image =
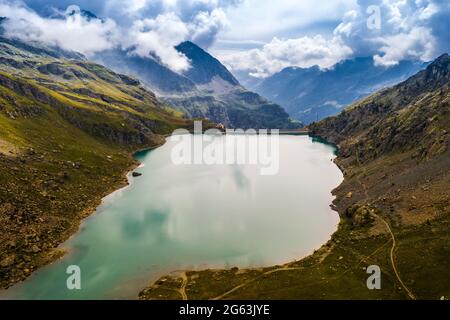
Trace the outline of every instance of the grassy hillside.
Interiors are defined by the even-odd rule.
[[[160,145],[164,140],[163,136],[180,127],[189,128],[191,123],[180,118],[171,110],[159,103],[153,94],[142,87],[137,80],[113,72],[99,65],[87,61],[81,56],[36,44],[0,39],[0,288],[5,288],[28,276],[39,267],[55,259],[60,253],[55,248],[77,230],[80,220],[91,213],[102,197],[126,183],[124,173],[136,165],[130,153],[138,149]]]
[[[330,241],[319,250],[307,258],[280,266],[256,269],[245,269],[190,271],[169,275],[154,283],[140,293],[141,299],[252,299],[438,299],[450,297],[450,235],[448,231],[450,224],[450,56],[443,55],[422,72],[395,87],[380,92],[351,106],[339,116],[326,119],[310,126],[311,133],[338,145],[340,150],[337,163],[344,172],[345,181],[333,192],[337,196],[334,205],[342,218],[339,228]],[[377,264],[381,269],[381,290],[369,290],[366,285],[367,278],[366,267]]]

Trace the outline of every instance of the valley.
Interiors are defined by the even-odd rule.
[[[287,68],[262,83],[242,85],[219,60],[191,41],[183,41],[173,49],[188,60],[191,68],[176,73],[153,53],[143,58],[122,47],[104,50],[90,57],[51,44],[6,37],[1,29],[0,46],[0,286],[2,297],[29,299],[208,299],[448,299],[450,292],[446,279],[450,279],[450,240],[448,232],[450,209],[450,86],[450,57],[446,53],[429,63],[403,62],[390,69],[377,67],[368,57],[343,61],[330,70]],[[256,168],[240,165],[200,167],[174,167],[169,156],[170,136],[177,129],[193,132],[195,119],[203,121],[203,129],[281,129],[280,174],[263,177]],[[87,292],[67,292],[64,281],[67,264],[80,264],[87,268]],[[367,289],[368,267],[375,265],[381,268],[381,290]],[[222,148],[227,135],[217,135],[212,142]]]
[[[281,105],[293,119],[297,119],[306,125],[340,113],[345,107],[365,97],[385,88],[398,84],[426,67],[427,63],[404,61],[392,67],[376,66],[372,57],[359,57],[342,61],[327,69],[322,69],[317,66],[306,68],[298,68],[294,67],[286,68],[264,79],[260,79],[249,77],[242,77],[242,81],[252,90]]]
[[[172,106],[189,118],[207,118],[212,121],[223,125],[228,128],[252,129],[295,129],[303,127],[300,122],[292,120],[282,107],[253,92],[248,90],[238,82],[234,76],[215,58],[194,43],[188,41],[182,43],[176,47],[178,52],[185,55],[191,62],[192,68],[184,73],[176,73],[160,63],[156,59],[137,57],[118,50],[98,54],[94,59],[99,62],[119,72],[132,75],[138,78],[155,93],[165,103]]]
[[[184,272],[187,281],[182,282],[177,274],[167,275],[140,292],[140,299],[182,299],[176,290],[183,283],[186,299],[415,299],[445,299],[450,294],[448,285],[445,280],[450,278],[449,243],[450,192],[448,186],[450,181],[449,116],[449,91],[450,57],[444,54],[422,71],[404,82],[367,98],[349,107],[340,114],[309,126],[310,134],[318,136],[339,146],[339,154],[336,162],[344,174],[344,182],[332,192],[337,196],[333,204],[339,213],[341,221],[338,230],[329,242],[307,258],[278,266],[263,268],[192,270]],[[371,264],[381,267],[382,290],[368,290],[366,286],[367,275],[366,270]]]

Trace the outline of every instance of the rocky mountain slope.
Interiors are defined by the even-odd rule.
[[[159,62],[157,58],[141,58],[119,50],[104,52],[97,55],[96,60],[120,72],[132,75],[140,79],[146,85],[158,94],[163,101],[181,111],[189,118],[205,117],[215,122],[223,124],[227,127],[236,128],[296,128],[301,126],[299,122],[292,121],[282,107],[269,101],[257,94],[249,91],[239,84],[233,75],[216,59],[192,42],[184,42],[177,46],[177,50],[185,55],[191,61],[191,68],[182,74],[174,72]]]
[[[238,80],[228,71],[226,67],[221,64],[220,61],[213,57],[208,53],[190,41],[186,41],[176,46],[177,51],[182,53],[189,58],[192,67],[183,74],[197,85],[207,85],[212,83],[216,79],[223,81],[231,86],[239,86]]]
[[[400,84],[377,93],[352,105],[339,115],[310,125],[311,134],[318,139],[325,139],[339,146],[337,163],[344,173],[345,180],[333,193],[337,196],[333,204],[342,218],[338,230],[323,247],[307,258],[279,266],[254,269],[244,269],[188,271],[163,277],[140,293],[140,299],[179,299],[184,296],[190,299],[445,299],[450,296],[450,284],[445,280],[450,278],[450,237],[449,232],[450,218],[450,58],[446,53],[432,63],[427,68]],[[367,268],[373,264],[381,268],[381,290],[369,290],[366,284],[369,276]]]
[[[176,116],[176,112],[160,104],[154,94],[144,88],[138,80],[114,72],[100,65],[88,61],[81,55],[36,43],[30,43],[0,38],[0,288],[5,288],[29,276],[34,270],[58,257],[61,253],[55,248],[77,230],[80,220],[93,212],[102,197],[126,183],[123,174],[136,165],[130,153],[138,149],[160,145],[164,140],[163,136],[178,127],[189,128],[192,123]]]
[[[158,62],[157,58],[145,58],[134,55],[125,50],[121,50],[116,49],[101,52],[94,57],[94,60],[103,65],[105,65],[112,69],[125,74],[132,75],[140,80],[145,86],[149,88],[159,96],[162,96],[170,94],[182,94],[195,91],[196,87],[195,83],[186,77],[175,72]]]
[[[448,99],[450,79],[450,58],[445,53],[424,70],[400,84],[364,99],[348,108],[336,117],[328,118],[316,124],[310,126],[311,132],[339,145],[342,157],[358,154],[359,158],[363,163],[391,153],[414,151],[414,157],[419,161],[432,159],[446,152],[448,148],[450,123],[449,124],[450,114]]]
[[[248,87],[252,90],[283,106],[293,118],[298,119],[306,124],[337,114],[346,106],[383,88],[391,86],[405,80],[427,66],[425,64],[408,61],[403,61],[392,67],[375,66],[372,57],[363,57],[342,61],[329,70],[320,70],[317,66],[309,68],[287,68],[261,81],[248,81]]]

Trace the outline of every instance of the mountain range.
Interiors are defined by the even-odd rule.
[[[221,62],[193,43],[188,41],[175,46],[177,50],[189,59],[191,66],[185,73],[177,73],[161,63],[157,57],[140,57],[132,54],[128,51],[117,49],[99,53],[95,56],[94,60],[107,66],[116,71],[139,78],[148,88],[155,92],[160,100],[184,113],[187,118],[205,118],[228,127],[245,129],[252,128],[276,128],[285,129],[302,127],[298,121],[292,121],[289,116],[282,107],[243,87]]]
[[[402,61],[398,65],[387,67],[375,65],[372,57],[361,57],[342,61],[329,69],[321,69],[317,66],[306,68],[289,67],[265,79],[260,80],[239,74],[245,84],[252,90],[283,106],[292,118],[297,119],[306,124],[320,120],[326,117],[336,115],[348,105],[379,90],[396,84],[406,79],[426,67],[426,63],[410,61]]]
[[[339,145],[341,157],[358,156],[358,160],[363,163],[377,158],[381,155],[387,155],[400,152],[404,154],[412,152],[411,157],[419,161],[429,161],[449,151],[450,136],[449,132],[450,106],[449,102],[450,84],[450,58],[448,54],[444,54],[431,63],[425,70],[421,71],[400,84],[384,90],[359,101],[347,108],[337,116],[328,118],[310,126],[311,132]]]
[[[390,68],[375,67],[370,58],[359,58],[342,62],[329,70],[288,68],[268,79],[252,85],[257,91],[265,91],[269,99],[283,102],[291,115],[308,122],[311,139],[323,139],[338,146],[337,163],[344,173],[344,182],[332,193],[337,196],[334,205],[342,218],[338,230],[324,246],[306,259],[281,266],[246,269],[187,271],[184,279],[158,281],[141,292],[141,299],[157,299],[168,293],[178,295],[181,282],[188,298],[207,299],[225,296],[231,299],[363,299],[395,299],[410,298],[437,299],[448,296],[448,284],[441,279],[450,279],[449,257],[450,169],[450,57],[446,53],[429,64],[405,62]],[[174,72],[153,56],[143,58],[119,49],[100,53],[91,61],[81,54],[41,43],[0,37],[0,289],[6,288],[28,277],[36,270],[62,256],[59,246],[78,230],[80,222],[97,208],[102,198],[126,184],[125,174],[138,165],[133,156],[133,152],[162,145],[166,136],[178,128],[192,129],[192,118],[207,118],[229,127],[250,128],[284,128],[299,127],[280,106],[247,89],[215,58],[192,42],[183,42],[175,48],[189,59],[191,68],[183,73]],[[367,275],[362,262],[382,267],[383,290],[366,290]],[[206,127],[214,127],[216,123],[206,122]],[[362,97],[347,107],[342,106]]]

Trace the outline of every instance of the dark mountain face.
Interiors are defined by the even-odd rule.
[[[136,56],[131,54],[127,51],[117,49],[98,53],[94,58],[94,60],[107,66],[119,72],[132,75],[140,79],[141,81],[158,94],[162,96],[172,94],[181,94],[191,92],[196,90],[196,86],[194,82],[184,76],[174,72],[170,69],[163,65],[155,59]]]
[[[73,15],[79,14],[83,17],[87,19],[88,21],[96,19],[101,19],[95,15],[95,14],[91,12],[86,10],[80,9],[80,11],[79,11],[75,8],[74,8],[70,11],[65,13],[70,16],[75,16]]]
[[[305,68],[287,68],[262,81],[254,83],[251,89],[282,105],[292,117],[298,119],[307,124],[339,113],[345,106],[380,89],[400,82],[424,68],[425,64],[408,61],[403,61],[399,65],[388,68],[374,66],[372,57],[366,58],[357,58],[339,63],[329,70],[321,70],[317,67]]]
[[[191,64],[191,68],[183,74],[176,73],[160,63],[157,58],[148,58],[134,56],[123,50],[114,50],[100,53],[96,56],[95,60],[119,72],[132,75],[136,77],[158,94],[161,100],[185,113],[186,117],[193,118],[206,118],[229,127],[246,129],[251,128],[295,128],[301,125],[297,122],[293,122],[283,108],[254,93],[249,91],[242,87],[232,74],[215,58],[192,42],[184,42],[175,48],[187,57]]]
[[[419,160],[430,159],[447,151],[450,143],[450,105],[449,101],[450,93],[450,57],[445,53],[426,68],[407,80],[389,89],[384,90],[365,99],[351,106],[335,117],[328,118],[310,126],[312,133],[326,138],[330,141],[340,145],[342,156],[350,156],[357,153],[362,161],[369,161],[383,155],[392,153],[413,151],[412,157]]]
[[[235,86],[239,86],[238,82],[230,72],[216,59],[202,49],[191,42],[185,42],[175,47],[190,60],[191,68],[183,74],[176,73],[164,65],[155,57],[140,57],[132,54],[127,50],[112,50],[99,53],[93,59],[120,72],[130,74],[137,77],[161,96],[165,97],[175,95],[191,93],[198,91],[197,86],[208,87],[214,79],[219,79],[226,82],[227,90]]]
[[[176,49],[187,57],[188,57],[191,63],[191,68],[183,74],[197,84],[207,84],[211,82],[214,77],[219,77],[232,85],[236,86],[240,84],[231,73],[218,60],[190,41],[186,41],[177,46]]]
[[[207,118],[217,123],[221,123],[228,128],[253,129],[262,129],[266,128],[271,129],[292,129],[301,127],[300,123],[295,122],[290,119],[288,114],[278,105],[270,102],[264,98],[252,92],[241,89],[220,96],[216,96],[204,94],[179,97],[170,97],[162,98],[165,102],[183,112],[190,118]]]

